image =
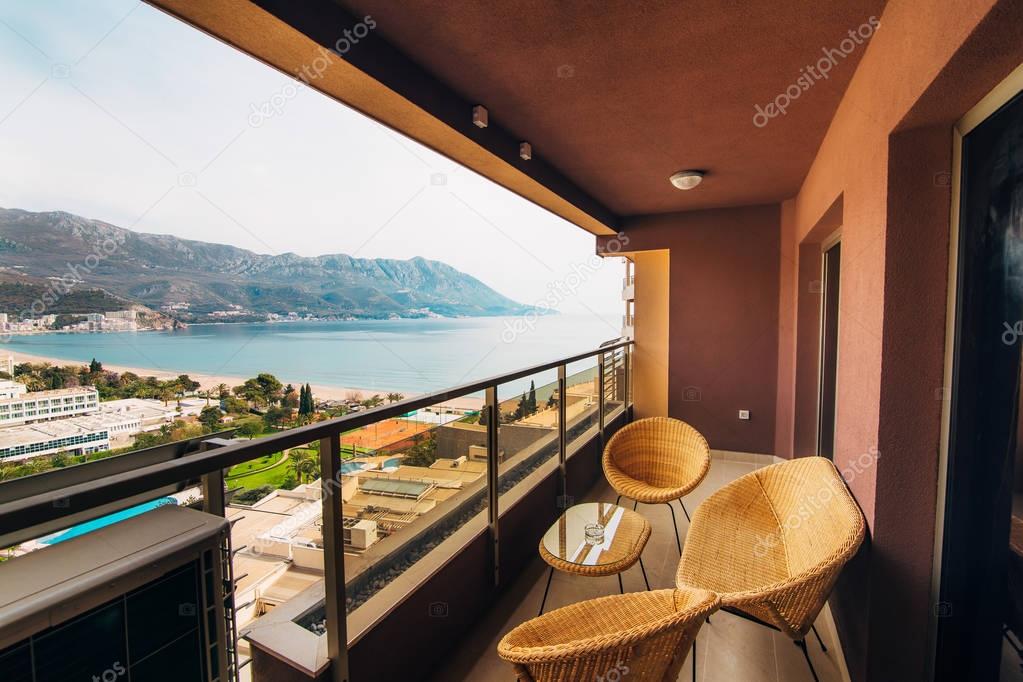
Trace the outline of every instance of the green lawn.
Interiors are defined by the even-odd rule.
[[[268,467],[280,461],[283,457],[283,453],[275,453],[237,465],[231,468],[227,474],[227,478],[231,478],[238,477],[251,472]]]
[[[227,479],[228,486],[232,488],[239,487],[250,489],[258,488],[264,485],[271,485],[275,487],[280,487],[290,471],[287,460],[280,452],[267,457],[255,460],[232,468],[231,473]],[[241,471],[237,472],[242,475],[235,475],[236,470],[249,464],[259,463],[265,459],[277,462],[272,466],[265,470],[246,475]],[[260,466],[255,466],[250,469],[260,469]],[[267,466],[270,462],[266,462],[262,466]]]

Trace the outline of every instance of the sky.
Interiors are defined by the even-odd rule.
[[[261,253],[293,253],[310,256],[332,253],[404,259],[417,256],[444,261],[524,304],[553,301],[562,314],[620,314],[621,259],[594,259],[594,236],[423,146],[330,99],[148,5],[131,0],[0,0],[0,207],[37,211],[62,210],[139,231],[234,245]]]

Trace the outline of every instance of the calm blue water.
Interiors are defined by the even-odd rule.
[[[141,514],[161,506],[177,503],[174,497],[165,497],[148,502],[81,524],[72,527],[58,534],[40,539],[41,544],[52,545],[57,544]]]
[[[589,350],[620,334],[620,316],[553,315],[536,318],[531,329],[522,318],[438,319],[194,326],[178,331],[94,334],[52,334],[13,337],[7,345],[11,350],[86,363],[94,357],[107,364],[189,373],[249,377],[268,371],[287,382],[414,393],[437,390]],[[522,391],[520,385],[508,389]]]

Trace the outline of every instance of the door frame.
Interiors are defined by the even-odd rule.
[[[963,151],[963,142],[966,135],[1023,92],[1023,64],[1021,64],[983,98],[956,123],[952,131],[952,166],[949,178],[951,192],[945,338],[943,379],[940,398],[942,403],[938,460],[935,531],[932,558],[931,603],[933,607],[929,616],[928,647],[930,652],[927,669],[928,679],[934,679],[936,672],[938,628],[941,617],[939,603],[942,573],[949,467],[949,452],[952,429],[952,395],[955,379],[956,334],[958,325],[957,305],[959,290],[958,276],[960,264],[959,253]]]
[[[821,297],[819,313],[819,332],[816,415],[817,419],[815,445],[816,456],[821,454],[822,419],[824,396],[825,347],[826,337],[827,313],[827,252],[842,241],[842,228],[840,227],[820,243],[821,251]],[[835,407],[832,426],[833,434],[837,423],[837,412],[838,368],[840,353],[840,346],[838,342],[841,336],[841,313],[837,317],[835,334],[836,338],[835,357]],[[837,295],[840,303],[841,281],[841,258],[839,254],[839,278]]]

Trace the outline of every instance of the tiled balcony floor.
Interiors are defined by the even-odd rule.
[[[697,641],[698,682],[812,682],[812,677],[800,650],[784,635],[726,613],[718,613],[701,629]],[[502,636],[516,625],[536,616],[547,576],[547,565],[537,556],[533,565],[502,598],[472,636],[467,637],[450,663],[433,678],[436,682],[514,680],[512,668],[499,659],[495,649]],[[653,526],[653,534],[643,554],[644,563],[653,589],[672,587],[679,558],[668,509],[664,506],[641,506],[637,509],[648,518]],[[583,600],[618,593],[617,578],[589,578],[566,575],[555,571],[545,611]],[[728,482],[757,468],[754,464],[724,460],[715,456],[708,476],[700,487],[684,500],[690,513],[707,495]],[[841,676],[823,613],[816,625],[829,649],[824,653],[811,634],[807,641],[810,654],[821,682],[840,682]],[[623,575],[626,592],[646,589],[637,565]],[[602,481],[591,493],[588,499],[613,502],[616,494]],[[692,680],[692,658],[690,654],[679,678],[683,682]],[[676,506],[683,543],[688,524]]]

